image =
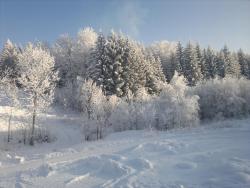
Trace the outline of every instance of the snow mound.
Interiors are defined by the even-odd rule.
[[[124,175],[129,173],[130,169],[129,167],[122,164],[118,161],[111,159],[110,159],[106,156],[93,156],[82,159],[68,163],[57,165],[56,165],[55,169],[56,173],[65,173],[78,176],[83,175],[89,173],[90,176],[94,176],[104,178],[116,178]]]
[[[137,158],[133,159],[126,161],[126,164],[134,168],[134,169],[142,171],[143,170],[149,169],[153,169],[154,166],[153,163],[146,159],[140,158]]]
[[[172,155],[177,154],[180,150],[182,148],[187,146],[183,143],[178,142],[174,141],[170,140],[172,141],[168,141],[156,142],[157,141],[150,143],[145,143],[141,144],[134,148],[134,151],[139,152],[156,153],[160,153]]]
[[[49,176],[51,171],[52,171],[52,167],[48,164],[47,163],[43,164],[36,168],[27,170],[25,171],[21,171],[21,175],[27,177],[25,176],[34,177],[45,177]]]

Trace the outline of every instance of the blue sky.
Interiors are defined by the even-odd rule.
[[[146,44],[162,40],[186,42],[190,40],[195,42],[197,41],[204,47],[209,45],[219,50],[226,43],[233,51],[242,48],[245,52],[250,52],[250,0],[152,0],[137,0],[131,1],[119,0],[0,0],[0,45],[2,46],[6,39],[10,38],[13,42],[23,44],[29,41],[41,40],[52,43],[57,39],[59,35],[67,33],[72,36],[76,35],[79,29],[89,26],[93,27],[97,31],[102,31],[106,33],[112,29],[123,32],[135,39]]]

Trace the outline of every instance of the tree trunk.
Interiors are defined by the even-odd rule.
[[[8,137],[7,141],[10,142],[10,141],[11,135],[10,137],[11,131],[11,126],[12,112],[12,107],[11,109],[8,121]]]
[[[30,145],[34,145],[34,139],[35,125],[36,118],[37,112],[36,113],[37,107],[37,96],[35,93],[33,101],[33,107],[32,122],[32,127],[31,132]]]
[[[97,130],[96,135],[98,141],[99,135],[99,126],[97,126]]]

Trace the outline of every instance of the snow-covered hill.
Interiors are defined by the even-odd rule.
[[[0,187],[37,187],[75,187],[118,187],[183,188],[245,188],[250,187],[250,120],[240,120],[228,121],[206,124],[196,128],[166,132],[148,131],[129,131],[111,134],[103,140],[90,142],[82,142],[80,127],[81,122],[80,115],[73,113],[53,110],[48,114],[41,117],[41,122],[50,127],[52,134],[57,137],[56,141],[52,143],[37,144],[33,147],[20,144],[11,145],[1,144],[0,153]],[[1,136],[5,133],[3,118],[1,122]],[[1,111],[2,119],[7,109],[3,105]]]

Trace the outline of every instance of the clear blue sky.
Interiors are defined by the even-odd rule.
[[[241,48],[250,53],[250,0],[152,0],[140,0],[136,1],[114,0],[0,0],[0,46],[9,38],[14,42],[22,44],[29,41],[40,40],[52,43],[57,39],[60,34],[67,33],[73,37],[81,27],[91,26],[97,31],[101,30],[106,33],[112,28],[117,31],[121,31],[146,44],[156,41],[162,40],[187,42],[188,40],[197,41],[204,47],[209,45],[217,49],[221,48],[226,43],[233,51]]]

